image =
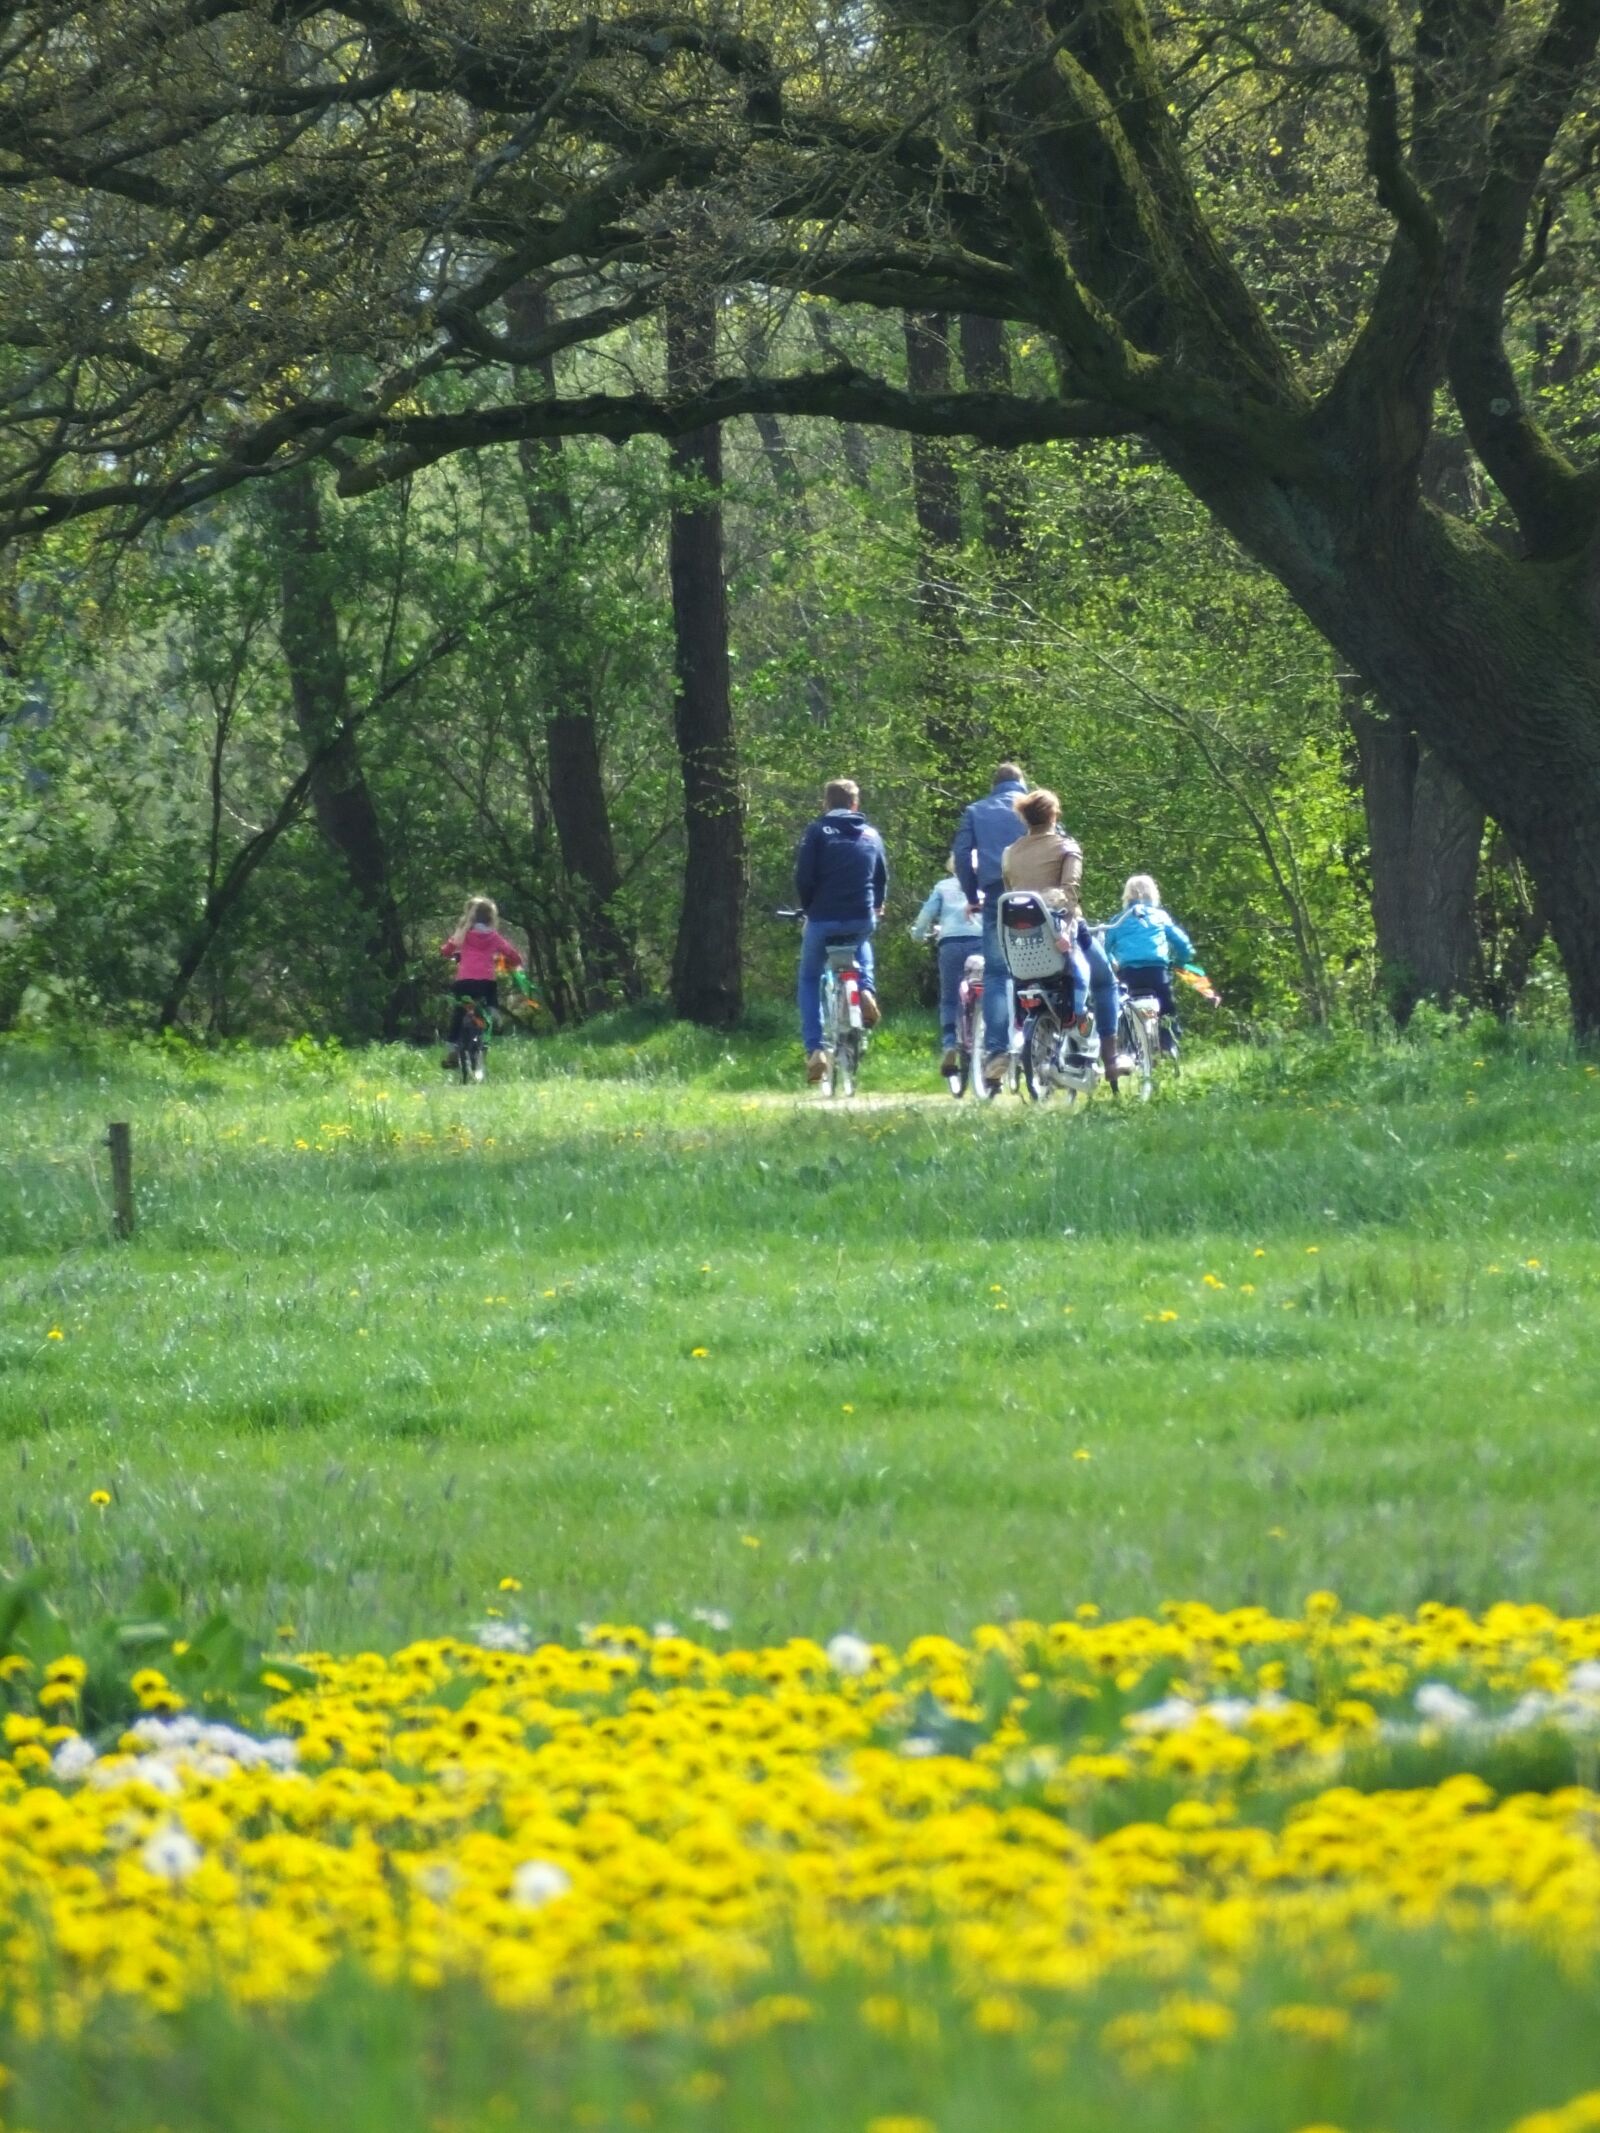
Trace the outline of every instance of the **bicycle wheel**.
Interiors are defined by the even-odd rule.
[[[860,1032],[849,1027],[839,1036],[835,1057],[833,1080],[833,1091],[847,1098],[854,1097],[861,1054],[862,1037]]]
[[[1116,1039],[1116,1049],[1120,1064],[1123,1057],[1129,1061],[1128,1071],[1137,1079],[1140,1101],[1149,1101],[1153,1091],[1154,1076],[1153,1049],[1150,1026],[1146,1018],[1129,999],[1124,998],[1119,1005]]]
[[[1028,1096],[1036,1103],[1049,1102],[1061,1092],[1055,1069],[1062,1032],[1062,1024],[1053,1009],[1045,1006],[1033,1010],[1025,1020],[1021,1056],[1022,1077]]]

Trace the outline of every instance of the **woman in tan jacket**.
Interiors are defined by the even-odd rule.
[[[1002,857],[1002,879],[1007,889],[1038,891],[1050,907],[1071,917],[1077,916],[1083,864],[1082,848],[1059,828],[1060,802],[1053,792],[1040,788],[1018,796],[1013,804],[1026,829],[1024,835],[1005,850]]]
[[[1042,788],[1018,796],[1013,803],[1026,832],[1002,854],[1002,879],[1007,890],[1037,891],[1056,916],[1057,937],[1064,953],[1086,964],[1105,1074],[1114,1095],[1118,1086],[1116,981],[1102,948],[1081,920],[1079,902],[1083,865],[1082,848],[1059,828],[1060,804],[1057,794]]]

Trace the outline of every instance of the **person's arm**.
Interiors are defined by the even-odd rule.
[[[1124,911],[1106,924],[1103,930],[1103,944],[1106,954],[1114,963],[1119,958],[1118,940],[1119,934],[1127,921],[1128,913]]]
[[[442,957],[453,960],[458,959],[460,952],[460,942],[457,936],[452,935],[447,937],[441,945],[440,952]]]
[[[979,886],[976,876],[976,860],[972,813],[970,806],[962,815],[953,846],[956,879],[966,894],[968,909],[975,912],[978,907]]]
[[[1195,948],[1189,936],[1168,914],[1166,918],[1166,929],[1170,942],[1177,952],[1175,959],[1181,963],[1188,963],[1195,960]]]
[[[496,931],[494,937],[495,953],[503,958],[511,969],[522,967],[523,959],[520,952],[510,940]]]
[[[1009,889],[1012,885],[1012,869],[1011,862],[1013,846],[1007,846],[1001,856],[1001,877],[1003,885]]]
[[[816,885],[816,849],[819,841],[816,823],[808,825],[798,848],[795,869],[796,900],[803,911],[808,910]]]
[[[1071,839],[1064,839],[1058,873],[1058,882],[1070,905],[1075,908],[1079,905],[1083,863],[1081,848]]]
[[[875,840],[876,846],[873,875],[873,903],[876,914],[881,917],[886,906],[889,882],[886,851],[880,834]]]
[[[940,885],[935,885],[912,923],[910,930],[912,938],[920,942],[926,940],[933,924],[938,917],[942,899]]]

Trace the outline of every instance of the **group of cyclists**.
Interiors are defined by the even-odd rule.
[[[1114,1093],[1119,1079],[1117,984],[1160,1002],[1162,1042],[1169,1045],[1175,1024],[1171,970],[1193,960],[1193,944],[1161,903],[1157,884],[1148,874],[1133,874],[1125,885],[1121,913],[1096,935],[1080,910],[1083,850],[1061,827],[1059,798],[1046,788],[1029,788],[1015,762],[1000,763],[989,791],[964,809],[950,855],[948,871],[930,892],[911,928],[914,939],[938,941],[942,1072],[955,1070],[960,986],[969,957],[983,957],[983,1074],[990,1087],[1001,1084],[1011,1047],[1010,973],[1001,942],[1001,901],[1007,891],[1032,891],[1046,908],[1080,1006],[1091,1003],[1105,1077]],[[883,838],[862,813],[858,786],[850,779],[833,779],[824,788],[822,812],[803,833],[796,861],[796,893],[804,918],[797,995],[807,1081],[820,1082],[826,1073],[819,986],[830,945],[845,944],[854,950],[863,1025],[870,1030],[882,1019],[874,982],[873,937],[887,904],[888,870]]]
[[[969,958],[982,954],[983,1076],[992,1088],[1005,1078],[1012,1041],[1009,970],[1001,939],[1002,899],[1010,892],[1031,892],[1046,913],[1077,1007],[1092,1006],[1104,1074],[1114,1093],[1119,1079],[1118,986],[1160,1004],[1162,1045],[1170,1045],[1175,1024],[1171,973],[1194,958],[1190,939],[1163,906],[1153,877],[1136,873],[1126,882],[1120,914],[1103,928],[1090,930],[1079,906],[1084,854],[1060,825],[1060,801],[1048,788],[1029,788],[1016,763],[1000,763],[989,791],[964,809],[944,874],[928,895],[911,927],[913,939],[938,943],[941,1069],[947,1076],[956,1069],[961,987]],[[853,956],[861,1025],[869,1031],[881,1021],[874,967],[874,935],[886,907],[890,879],[883,838],[861,810],[858,784],[840,777],[825,785],[822,812],[803,832],[794,872],[802,930],[797,995],[807,1081],[820,1083],[829,1071],[822,1021],[822,981],[831,948],[846,947]],[[498,978],[522,968],[521,953],[499,930],[495,904],[475,895],[440,951],[454,967],[454,1011],[443,1065],[454,1070],[462,1065],[464,1036],[498,1005]],[[471,1077],[483,1078],[479,1053]]]

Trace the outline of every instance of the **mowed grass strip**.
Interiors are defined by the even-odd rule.
[[[1565,1052],[1474,1051],[1469,1040],[1219,1054],[1192,1070],[1178,1099],[1075,1116],[911,1096],[929,1081],[916,1032],[872,1062],[908,1099],[843,1111],[779,1094],[793,1063],[777,1046],[645,1032],[640,1040],[498,1047],[483,1089],[446,1084],[428,1054],[221,1056],[0,1049],[8,1148],[0,1228],[0,1561],[45,1570],[86,1605],[124,1606],[153,1570],[193,1600],[339,1647],[478,1621],[501,1575],[523,1580],[525,1611],[549,1627],[723,1610],[747,1638],[849,1626],[889,1638],[1096,1599],[1129,1610],[1175,1594],[1284,1605],[1325,1584],[1368,1607],[1535,1596],[1570,1611],[1600,1604],[1588,1524],[1600,1474],[1600,1077]],[[101,1135],[111,1116],[133,1120],[140,1229],[130,1246],[109,1243]]]

